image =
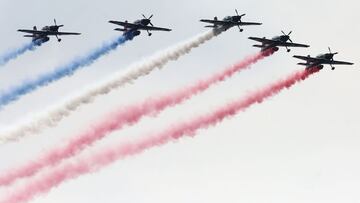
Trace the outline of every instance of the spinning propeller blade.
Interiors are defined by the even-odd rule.
[[[290,36],[292,33],[292,31],[291,31],[287,34],[283,31],[281,31],[283,35],[288,37],[288,39],[292,44],[293,42],[290,37]]]
[[[65,26],[63,25],[57,25],[57,22],[55,18],[54,21],[55,26],[59,28]]]
[[[330,54],[337,55],[339,52],[332,53],[332,51],[330,47],[328,47],[329,51]]]
[[[237,16],[242,17],[246,15],[246,14],[239,15],[238,10],[236,8],[235,11],[237,15]]]

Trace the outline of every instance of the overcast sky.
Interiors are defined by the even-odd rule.
[[[358,46],[360,3],[354,0],[253,1],[249,0],[199,1],[181,0],[126,1],[106,0],[100,1],[0,0],[1,54],[28,41],[16,29],[52,24],[54,18],[61,24],[65,24],[61,31],[80,32],[84,35],[64,37],[60,44],[54,38],[34,52],[28,52],[0,69],[0,89],[5,89],[37,74],[44,73],[94,48],[118,35],[108,20],[137,20],[143,12],[146,16],[154,14],[153,23],[157,26],[169,27],[174,30],[169,33],[155,32],[151,38],[144,34],[72,76],[26,96],[0,111],[0,129],[18,122],[79,92],[83,89],[124,69],[130,64],[155,52],[206,31],[199,19],[233,15],[235,8],[246,15],[243,20],[264,22],[262,26],[247,27],[243,33],[234,28],[196,49],[190,54],[168,64],[165,68],[97,100],[66,119],[57,127],[17,143],[0,146],[0,171],[25,162],[45,150],[87,128],[89,123],[100,120],[101,116],[117,107],[145,99],[149,96],[174,90],[222,69],[257,51],[248,37],[271,37],[292,30],[292,41],[311,44],[310,49],[295,49],[289,54],[283,48],[272,57],[258,63],[250,70],[238,75],[183,104],[165,111],[155,118],[146,118],[137,125],[115,133],[99,143],[96,148],[100,149],[112,142],[137,136],[146,136],[147,132],[160,130],[170,125],[213,109],[301,68],[292,54],[315,55],[326,52],[328,46],[341,53],[334,59],[351,61],[356,64],[351,67],[338,67],[334,72],[328,67],[310,79],[272,98],[260,105],[256,105],[215,127],[202,131],[194,138],[187,138],[118,162],[94,174],[84,176],[66,183],[33,201],[39,203],[84,202],[88,203],[111,202],[143,203],[226,202],[282,203],[295,202],[360,202],[360,161],[360,127],[359,123],[360,107],[360,78]],[[0,188],[0,196],[7,191]]]

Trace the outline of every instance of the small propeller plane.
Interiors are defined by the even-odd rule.
[[[28,33],[29,34],[23,36],[26,37],[31,37],[33,42],[39,45],[50,40],[49,36],[54,36],[57,38],[58,42],[61,42],[61,39],[57,36],[66,35],[79,35],[82,33],[66,32],[59,32],[59,28],[65,26],[63,25],[57,25],[56,19],[54,19],[54,25],[48,26],[43,27],[41,30],[37,30],[37,27],[35,26],[34,25],[33,30],[21,29],[17,30],[20,32]]]
[[[296,55],[292,57],[307,61],[305,62],[307,63],[298,63],[298,65],[302,65],[306,66],[306,69],[317,68],[321,69],[325,66],[323,65],[330,65],[333,71],[336,68],[332,65],[353,65],[353,63],[349,62],[340,61],[336,61],[333,59],[336,54],[337,56],[338,52],[334,53],[332,53],[330,46],[329,49],[329,53],[323,54],[320,55],[314,58],[309,55],[307,56],[300,56]]]
[[[242,21],[242,17],[246,15],[246,14],[239,15],[237,8],[235,11],[237,15],[235,16],[228,16],[223,19],[224,20],[218,20],[217,16],[216,18],[215,16],[213,20],[205,19],[201,19],[200,21],[205,23],[209,23],[213,25],[208,25],[204,27],[213,28],[221,28],[225,30],[227,30],[235,26],[237,26],[238,27],[240,32],[243,32],[243,28],[242,30],[241,26],[256,25],[262,25],[262,23],[252,22],[244,22]]]
[[[122,28],[117,28],[114,30],[124,32],[124,35],[133,38],[133,37],[141,34],[140,30],[145,30],[148,34],[148,36],[151,36],[153,34],[149,31],[167,31],[167,32],[171,31],[171,29],[158,27],[154,27],[154,26],[151,21],[151,18],[154,16],[152,15],[148,18],[143,14],[142,13],[143,19],[138,20],[133,23],[129,23],[128,21],[123,22],[119,21],[110,21],[108,22],[114,24],[124,27]]]
[[[290,36],[292,32],[291,30],[288,34],[285,34],[285,32],[281,31],[283,35],[274,37],[275,38],[270,39],[253,37],[249,37],[249,39],[262,43],[261,45],[252,45],[255,47],[261,48],[262,53],[263,52],[266,51],[270,49],[274,49],[272,50],[277,51],[280,49],[277,47],[285,47],[287,51],[288,52],[292,51],[288,48],[291,47],[302,47],[306,48],[310,46],[309,45],[293,43],[293,42],[290,37]]]

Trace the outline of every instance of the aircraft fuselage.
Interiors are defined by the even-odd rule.
[[[136,24],[144,26],[148,26],[150,24],[150,20],[148,19],[140,19],[142,20],[138,20],[133,23]]]
[[[290,37],[286,35],[280,35],[282,36],[277,36],[273,38],[272,39],[272,40],[277,41],[284,43],[288,41]]]
[[[237,23],[241,21],[241,17],[239,16],[228,16],[224,18],[223,21],[234,22],[232,23]]]
[[[59,28],[59,26],[46,26],[41,29],[42,31],[51,32],[58,32]]]
[[[317,56],[316,58],[320,59],[333,60],[334,54],[330,53],[326,54],[322,54]]]
[[[128,28],[124,27],[124,33],[123,35],[127,38],[131,40],[136,36],[140,35],[141,33],[141,31],[140,31],[135,28],[131,29],[126,29]],[[151,21],[148,19],[140,19],[142,20],[138,20],[133,23],[134,24],[143,26],[147,26],[149,25]]]

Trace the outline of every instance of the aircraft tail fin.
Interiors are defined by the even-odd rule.
[[[33,30],[35,30],[36,32],[37,28],[36,25],[35,27],[34,25]]]

